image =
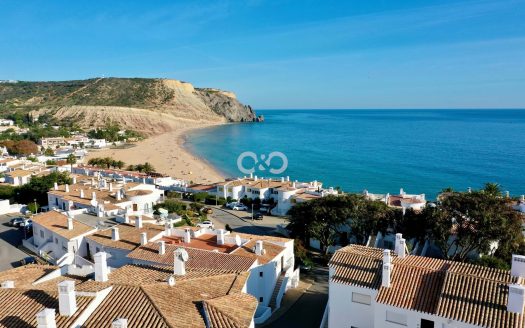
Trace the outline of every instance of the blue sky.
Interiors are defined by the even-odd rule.
[[[135,77],[165,77],[188,81],[197,86],[211,86],[234,91],[240,100],[257,108],[525,108],[525,0],[445,1],[423,0],[384,0],[320,1],[316,0],[174,1],[0,1],[0,79],[35,80],[55,80],[78,79],[100,76]]]

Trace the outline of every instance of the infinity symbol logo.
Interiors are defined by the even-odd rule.
[[[264,171],[268,170],[272,174],[277,175],[283,173],[287,168],[288,164],[288,160],[286,156],[282,152],[274,151],[267,156],[264,154],[260,154],[259,159],[256,153],[248,151],[241,153],[237,159],[237,164],[238,168],[241,172],[245,174],[249,174],[253,173],[257,170],[260,171]],[[272,167],[272,160],[275,158],[281,158],[282,163],[281,167],[277,169]],[[253,164],[250,168],[246,168],[243,163],[246,158],[252,159]]]

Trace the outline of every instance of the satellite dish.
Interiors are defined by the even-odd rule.
[[[184,262],[188,261],[189,257],[189,256],[186,250],[182,248],[179,248],[175,250],[175,253],[178,259]]]
[[[168,285],[170,286],[174,286],[176,281],[175,282],[175,277],[172,275],[168,277]]]

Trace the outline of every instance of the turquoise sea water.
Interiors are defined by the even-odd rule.
[[[186,148],[209,162],[228,176],[234,177],[246,175],[238,170],[237,159],[242,152],[251,151],[259,155],[279,151],[287,155],[288,167],[280,176],[290,176],[292,180],[308,181],[319,180],[326,186],[340,186],[344,191],[358,192],[366,189],[374,193],[398,192],[401,187],[408,193],[426,193],[428,199],[434,198],[441,189],[450,186],[458,190],[464,190],[468,187],[479,188],[486,182],[496,182],[513,195],[525,194],[525,110],[258,110],[266,119],[265,123],[233,124],[195,131],[187,137]],[[269,178],[268,167],[263,166],[253,174]],[[253,160],[245,158],[242,165],[247,168],[253,167]],[[270,167],[280,168],[282,161],[275,157]]]

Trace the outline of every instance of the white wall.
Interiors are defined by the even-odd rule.
[[[375,299],[377,295],[377,290],[330,282],[329,291],[329,316],[328,318],[329,328],[350,328],[351,326],[359,328],[370,328],[374,327],[374,309]],[[352,292],[365,295],[369,295],[371,299],[371,304],[369,305],[358,303],[352,301]]]

